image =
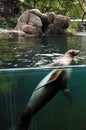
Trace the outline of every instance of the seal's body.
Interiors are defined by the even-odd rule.
[[[22,116],[21,117],[21,118],[17,125],[15,130],[28,130],[29,125],[32,118],[43,106],[47,103],[61,90],[66,97],[68,98],[71,103],[72,103],[72,97],[70,92],[68,88],[67,90],[67,74],[65,70],[61,70],[55,69],[51,71],[38,85],[33,92],[28,104],[27,105],[25,110]],[[65,65],[69,65],[73,59],[75,55],[76,56],[79,52],[79,50],[70,50],[66,52],[64,56],[55,62],[48,65],[46,65],[50,67],[54,66]]]

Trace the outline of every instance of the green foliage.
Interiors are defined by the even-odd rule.
[[[13,74],[9,73],[7,74],[5,73],[1,74],[0,72],[0,91],[6,92],[10,89],[17,86],[17,84],[15,76]]]
[[[43,0],[26,0],[23,2],[18,1],[20,0],[7,0],[9,1],[5,0],[1,0],[2,3],[6,3],[11,7],[12,11],[12,12],[16,14],[16,9],[17,11],[17,12],[21,10],[21,5],[24,9],[24,10],[33,8],[37,8],[41,11],[44,12],[48,12],[53,11],[58,14],[59,13],[65,15],[71,16],[72,17],[76,17],[77,15],[81,17],[81,16],[83,12],[83,5],[84,1],[82,0],[45,0],[47,1]]]
[[[13,18],[12,15],[8,21],[8,27],[14,28],[16,25],[19,15],[15,15]]]
[[[0,23],[0,28],[8,29],[9,28],[14,28],[16,25],[17,21],[19,17],[19,13],[18,15],[14,15],[12,16],[6,21]]]
[[[69,11],[65,13],[67,14],[66,15],[73,19],[75,19],[82,18],[83,12],[81,9],[82,8],[78,5],[80,4],[77,4],[73,3],[73,5]]]
[[[82,24],[83,23],[74,21],[72,22],[71,22],[69,27],[68,30],[69,32],[76,33],[77,31],[81,31],[82,29]]]
[[[72,18],[81,18],[83,13],[83,0],[78,1],[80,0],[75,1],[77,0],[45,0],[47,1],[43,0],[25,0],[24,4],[23,2],[22,4],[24,8],[24,10],[28,8],[29,9],[34,8],[38,8],[40,11],[46,13],[44,12],[48,12],[52,11],[56,13],[57,14],[61,14],[66,15]]]

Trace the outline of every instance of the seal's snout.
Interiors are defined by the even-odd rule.
[[[73,57],[79,54],[80,51],[78,50],[69,50],[67,53],[71,56]]]
[[[74,50],[74,56],[78,55],[80,51],[78,50]]]

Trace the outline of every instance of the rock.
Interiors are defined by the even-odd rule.
[[[32,10],[28,10],[26,11],[19,17],[17,25],[15,28],[17,30],[21,30],[25,32],[27,34],[36,36],[40,36],[42,33],[42,22],[40,18],[36,15],[31,12],[30,11]]]
[[[43,35],[48,36],[52,36],[56,35],[54,36],[61,35],[68,35],[67,29],[69,25],[70,21],[68,17],[61,15],[56,15],[56,14],[52,12],[46,13],[45,14],[41,13],[38,9],[30,9],[32,10],[28,10],[24,12],[23,13],[18,20],[18,22],[15,29],[19,29],[23,31],[27,34],[33,35],[35,36],[39,35],[37,36]]]
[[[22,31],[23,31],[27,34],[35,36],[41,36],[42,32],[42,29],[38,27],[30,25],[25,25],[22,27]]]
[[[48,23],[48,24],[53,23],[54,20],[56,16],[55,13],[51,12],[50,12],[45,15],[47,15]]]
[[[40,18],[32,13],[30,13],[30,17],[28,23],[28,25],[36,26],[37,27],[42,28],[42,22]]]
[[[38,9],[33,9],[28,11],[30,12],[37,16],[41,19],[42,23],[47,21],[47,16],[45,12],[45,14],[40,12]]]
[[[67,30],[68,26],[69,28],[70,21],[68,17],[61,15],[57,15],[53,12],[46,13],[42,13],[37,9],[33,9],[25,11],[24,11],[19,18],[17,22],[17,26],[16,24],[15,30],[3,30],[5,31],[0,30],[0,35],[11,35],[15,36],[13,35],[19,36],[17,35],[36,36],[50,36],[65,35],[69,35],[68,31]]]
[[[49,23],[49,27],[48,25],[46,32],[45,33],[46,36],[53,36],[62,35],[66,35],[66,33],[64,33],[64,32],[60,27],[55,25],[52,23],[50,25]]]
[[[4,29],[0,29],[0,37],[7,37],[20,36],[25,36],[25,33],[23,31],[17,30],[10,30]]]
[[[54,25],[58,26],[63,29],[67,29],[69,25],[70,21],[68,17],[61,15],[57,15],[54,19],[54,23],[53,21]]]
[[[23,25],[27,24],[29,20],[30,16],[30,13],[27,11],[23,12],[22,14],[19,18],[17,22],[17,24],[15,28],[17,30],[21,30]]]
[[[60,15],[56,15],[56,17],[54,14],[54,18],[52,22],[52,23],[49,24],[45,33],[47,33],[44,35],[50,36],[63,35],[69,35],[68,31],[67,30],[68,27],[70,22],[69,18],[68,18],[65,16]]]

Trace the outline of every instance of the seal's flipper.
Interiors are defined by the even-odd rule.
[[[62,70],[59,70],[57,71],[51,75],[50,79],[48,80],[51,81],[56,80],[60,75],[62,72]]]
[[[55,73],[59,70],[57,69],[55,69],[53,70],[43,78],[39,84],[37,86],[35,90],[36,90],[42,87],[49,86],[49,84],[51,84],[55,79],[52,78],[51,80],[51,78],[54,74]]]
[[[70,90],[67,88],[63,90],[62,91],[64,95],[69,101],[72,106],[72,96]]]
[[[55,69],[53,70],[49,73],[49,74],[45,76],[35,89],[35,90],[39,90],[37,89],[44,87],[48,87],[53,86],[51,85],[55,82],[53,81],[57,81],[56,80],[60,75],[62,72],[62,70]]]

